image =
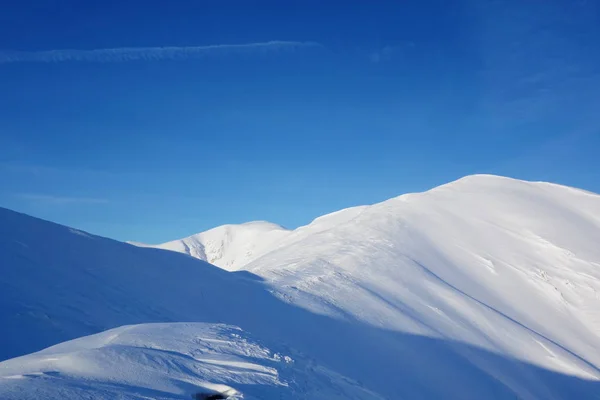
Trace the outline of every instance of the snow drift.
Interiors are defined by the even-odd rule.
[[[24,399],[23,394],[32,394],[31,386],[35,386],[36,398],[87,399],[91,398],[148,399],[174,399],[191,398],[200,399],[221,398],[254,400],[284,397],[288,399],[323,398],[345,400],[370,398],[376,400],[378,396],[312,362],[276,352],[258,343],[238,327],[223,325],[172,323],[125,326],[60,344],[31,355],[17,358],[4,362],[0,371],[3,380],[0,387],[4,399]]]

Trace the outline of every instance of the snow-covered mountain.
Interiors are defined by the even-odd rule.
[[[292,231],[284,228],[276,224],[264,221],[255,221],[242,224],[230,224],[221,226],[184,238],[157,245],[152,245],[136,242],[127,242],[140,247],[150,247],[180,252],[210,263],[229,271],[236,271],[242,269],[248,264],[267,253],[301,238],[327,230],[334,226],[348,221],[354,218],[368,207],[360,206],[342,210],[316,218],[312,223]]]
[[[293,240],[246,265],[247,270],[266,279],[296,304],[327,315],[348,315],[374,326],[422,335],[449,338],[540,364],[548,368],[590,376],[596,376],[600,358],[600,196],[588,192],[547,183],[533,183],[492,176],[470,176],[424,193],[404,195],[363,209],[355,218],[340,223],[322,232]]]
[[[155,246],[141,245],[180,252],[208,262],[227,270],[234,271],[260,256],[270,249],[271,245],[289,233],[285,228],[272,223],[261,221],[256,221],[237,225],[223,225],[201,233]],[[139,243],[131,243],[139,246]]]
[[[375,205],[348,209],[316,219],[311,224],[291,231],[266,223],[220,227],[173,243],[170,251],[128,245],[0,209],[0,315],[2,358],[29,353],[49,345],[123,325],[157,322],[173,323],[137,326],[135,338],[112,342],[106,338],[121,337],[123,327],[0,364],[0,398],[25,398],[39,388],[46,398],[60,398],[56,388],[106,397],[121,389],[130,397],[176,398],[223,385],[246,398],[419,398],[505,398],[512,399],[597,398],[600,388],[600,195],[562,186],[480,175],[467,177],[423,193],[404,195]],[[196,343],[215,343],[215,332],[236,330],[239,325],[242,342],[264,349],[264,356],[246,353],[236,336],[221,339],[209,350]],[[105,373],[115,357],[126,365],[119,379]],[[222,373],[209,375],[204,354],[208,352]],[[300,361],[292,367],[275,359],[274,353]],[[234,273],[214,267],[193,257],[208,260]],[[177,325],[182,320],[209,324]],[[181,342],[165,340],[165,332]],[[239,374],[242,363],[248,374]]]
[[[150,247],[183,253],[215,265],[229,271],[237,271],[253,261],[276,248],[284,246],[292,241],[308,235],[324,231],[334,226],[352,219],[362,212],[368,206],[360,206],[337,211],[315,219],[312,223],[292,231],[274,223],[263,221],[255,221],[238,224],[223,225],[191,236],[156,245],[152,245],[138,242],[127,242],[139,247]]]

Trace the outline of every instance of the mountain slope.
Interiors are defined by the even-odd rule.
[[[209,320],[222,313],[235,312],[235,307],[218,298],[222,291],[229,287],[248,297],[261,289],[204,262],[174,253],[153,249],[140,248],[0,208],[0,265],[2,269],[0,277],[0,324],[3,328],[1,334],[0,359],[26,354],[56,343],[122,325],[149,322]]]
[[[533,362],[548,368],[588,377],[597,376],[600,363],[600,258],[600,196],[575,189],[544,183],[533,183],[492,176],[471,176],[424,193],[406,195],[366,208],[354,219],[270,252],[246,266],[247,270],[263,277],[281,290],[281,296],[314,311],[330,315],[349,316],[382,328],[463,341],[497,352]]]
[[[141,335],[138,346],[129,342],[101,344],[116,333],[123,332],[122,328],[73,342],[65,342],[58,347],[0,363],[0,399],[48,398],[114,398],[116,391],[127,398],[142,398],[147,394],[167,398],[189,398],[198,387],[217,387],[227,381],[247,397],[259,392],[263,399],[292,398],[302,399],[314,389],[333,397],[364,399],[378,398],[375,394],[341,373],[320,365],[315,357],[336,337],[340,343],[328,355],[332,367],[341,366],[349,344],[338,332],[344,332],[354,338],[362,336],[362,328],[327,321],[278,300],[256,277],[226,272],[202,261],[174,252],[133,246],[0,208],[0,333],[0,360],[37,351],[46,346],[125,325],[153,322],[168,322],[163,328],[182,343],[183,349],[167,348],[162,359],[151,361],[152,354],[138,348],[165,345],[163,329],[154,325],[135,328]],[[298,364],[281,372],[281,381],[267,379],[260,370],[254,375],[240,371],[233,365],[229,372],[225,369],[211,381],[200,384],[192,371],[201,374],[212,369],[194,363],[177,363],[188,349],[198,348],[198,343],[189,339],[191,334],[201,338],[203,328],[197,326],[182,332],[178,326],[179,321],[207,322],[206,329],[216,329],[224,323],[240,325],[258,335],[266,347],[292,355]],[[196,383],[173,390],[171,376],[174,363],[178,374]],[[273,360],[257,359],[245,354],[257,370],[272,368]],[[213,347],[215,359],[229,360],[228,353],[219,347]],[[119,367],[121,361],[131,365],[116,378],[109,372]],[[311,337],[315,325],[329,326],[319,337]],[[262,387],[244,388],[253,379]],[[354,376],[362,376],[364,368],[359,366]],[[156,389],[163,384],[172,386],[169,390]],[[57,349],[62,361],[54,364]],[[240,333],[242,343],[249,336]]]
[[[195,321],[239,326],[264,347],[307,363],[304,388],[334,387],[346,379],[357,398],[372,398],[370,391],[383,398],[502,398],[513,399],[594,398],[599,392],[598,290],[600,255],[596,245],[600,232],[600,196],[553,184],[526,182],[491,176],[472,176],[420,194],[405,195],[372,206],[350,209],[315,220],[312,224],[284,234],[237,272],[228,272],[177,252],[135,247],[0,209],[0,327],[2,358],[33,352],[51,344],[123,325],[156,322]],[[21,363],[0,362],[0,376],[28,375],[24,385],[0,378],[0,398],[17,387],[35,394],[37,354]],[[243,382],[226,374],[208,382],[212,385],[224,384],[250,396],[260,392],[244,391]],[[62,369],[57,376],[81,381],[75,371]],[[341,378],[332,383],[317,372],[323,368]],[[276,391],[259,398],[288,398],[289,391]],[[256,360],[255,364],[272,368],[269,360]],[[56,366],[44,364],[39,369],[52,372]],[[106,377],[97,371],[96,380],[103,383]],[[145,331],[150,345],[155,332]]]

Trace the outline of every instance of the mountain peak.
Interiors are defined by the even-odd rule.
[[[184,253],[203,260],[227,270],[238,270],[244,265],[260,256],[264,252],[276,241],[286,235],[289,231],[280,225],[265,221],[253,221],[241,224],[232,224],[222,225],[187,237],[158,245],[153,247]]]
[[[238,225],[244,226],[262,229],[269,230],[275,229],[288,230],[282,226],[278,224],[267,221],[262,220],[258,220],[256,221],[251,221],[247,222],[237,225],[229,225],[232,226],[240,226]]]

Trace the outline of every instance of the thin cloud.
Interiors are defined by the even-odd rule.
[[[15,196],[23,200],[32,202],[48,204],[55,205],[62,205],[85,204],[107,204],[109,201],[106,199],[101,198],[79,197],[72,197],[60,196],[41,194],[35,194],[23,193],[15,195]]]
[[[89,62],[112,63],[136,61],[181,60],[194,59],[216,54],[241,53],[247,52],[260,53],[283,51],[293,51],[297,49],[311,47],[322,47],[319,43],[313,42],[281,41],[270,41],[241,44],[223,44],[200,46],[176,47],[131,47],[85,50],[66,49],[62,50],[32,51],[0,51],[0,64],[29,62],[36,63],[81,62]]]
[[[390,60],[395,56],[397,56],[404,51],[406,51],[406,49],[415,47],[415,43],[411,41],[408,41],[402,44],[393,46],[388,45],[374,51],[369,54],[369,58],[371,62],[376,63],[382,62]]]

